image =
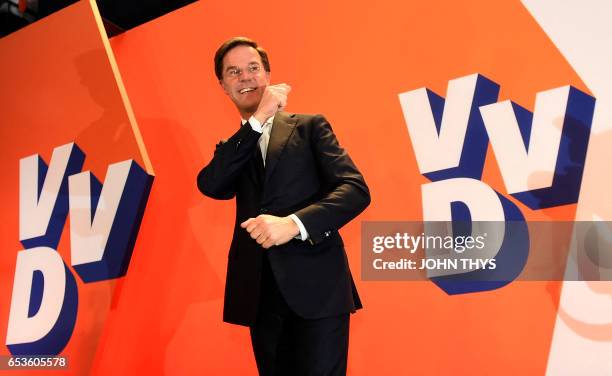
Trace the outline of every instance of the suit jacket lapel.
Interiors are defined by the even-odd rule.
[[[284,149],[295,127],[297,120],[295,117],[290,117],[286,112],[278,112],[275,117],[273,122],[266,155],[265,174],[264,186],[266,186],[272,175]]]

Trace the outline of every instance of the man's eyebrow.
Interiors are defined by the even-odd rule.
[[[225,68],[225,72],[226,71],[233,69],[239,69],[238,67],[234,65],[230,65]],[[256,61],[252,61],[247,64],[247,66],[252,66],[256,65],[259,66],[260,64],[260,63]]]

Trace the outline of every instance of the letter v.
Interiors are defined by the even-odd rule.
[[[416,157],[420,173],[432,181],[461,177],[481,179],[488,143],[487,135],[478,108],[483,105],[493,103],[498,99],[499,85],[478,73],[449,81],[446,100],[428,89],[423,88],[399,94],[399,98]]]
[[[85,155],[76,144],[70,143],[54,148],[49,168],[38,154],[20,159],[19,202],[19,238],[22,244],[26,249],[40,246],[44,246],[56,249],[60,239],[68,212],[68,203],[67,184],[68,176],[80,172],[84,162]]]
[[[126,273],[144,212],[153,179],[133,159],[109,165],[103,186],[89,170],[69,177],[70,211],[71,262],[75,270],[84,282],[92,282],[120,277]]]
[[[508,193],[532,209],[540,209],[577,202],[579,194],[591,127],[595,103],[595,99],[570,85],[537,93],[534,114],[509,100],[481,107],[480,110]]]

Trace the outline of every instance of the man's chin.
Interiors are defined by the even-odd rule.
[[[258,107],[258,103],[253,103],[255,104],[241,105],[240,104],[237,106],[239,111],[242,113],[251,113],[251,114],[255,113]]]

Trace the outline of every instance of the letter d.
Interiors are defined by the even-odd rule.
[[[37,247],[18,252],[7,333],[6,344],[10,352],[14,355],[55,355],[60,353],[66,345],[71,336],[76,320],[78,297],[76,282],[71,272],[66,266],[57,251],[48,247]]]
[[[485,246],[483,250],[464,252],[461,257],[472,257],[480,259],[495,258],[497,266],[495,270],[482,269],[454,271],[436,271],[427,274],[433,282],[448,294],[458,294],[492,290],[502,287],[515,279],[520,274],[527,260],[529,249],[529,232],[523,216],[517,206],[481,181],[469,178],[455,178],[422,185],[423,212],[426,232],[432,234],[427,228],[446,228],[450,222],[453,236],[470,234],[475,235],[486,234]],[[454,251],[427,250],[427,257],[451,258],[455,257]],[[440,230],[434,230],[433,234],[440,234]]]

